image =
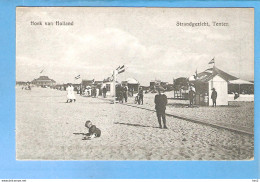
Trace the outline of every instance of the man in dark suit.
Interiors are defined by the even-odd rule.
[[[216,107],[216,105],[217,93],[215,89],[216,88],[211,89],[213,90],[211,96],[211,98],[213,102],[213,107]]]
[[[158,93],[155,97],[155,101],[154,99],[155,104],[155,108],[158,120],[159,126],[161,129],[162,127],[161,122],[161,118],[162,118],[164,127],[162,128],[167,129],[166,122],[165,112],[167,103],[167,96],[165,94],[161,94],[161,91],[158,87]]]

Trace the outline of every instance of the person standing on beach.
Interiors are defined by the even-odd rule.
[[[74,86],[73,88],[72,84],[69,83],[67,89],[67,103],[71,103],[72,101],[76,102],[76,98],[74,94]]]
[[[192,88],[191,86],[189,92],[190,108],[191,107],[193,106],[195,93]]]
[[[216,105],[217,93],[215,89],[216,88],[211,89],[213,90],[211,96],[211,98],[213,102],[213,107],[216,107]]]
[[[131,92],[131,97],[133,97],[134,93],[134,89],[132,88],[131,87],[130,94]]]
[[[138,94],[138,103],[140,106],[141,102],[143,106],[143,90],[141,87]]]
[[[99,95],[99,88],[97,86],[96,91],[96,97],[100,96]]]
[[[159,128],[162,128],[161,119],[163,120],[163,126],[164,124],[163,128],[166,129],[167,129],[166,122],[166,118],[165,114],[166,106],[168,102],[167,100],[167,96],[165,94],[161,94],[161,92],[159,88],[157,89],[158,93],[155,97],[154,101],[155,105],[155,108],[156,112],[159,125]]]
[[[107,90],[106,87],[103,87],[103,91],[102,89],[103,93],[103,97],[106,98],[106,94]]]
[[[123,103],[124,98],[123,93],[124,95],[123,90],[123,89],[121,86],[118,90],[118,97],[119,103]]]
[[[123,91],[123,95],[125,102],[127,102],[128,94],[128,87],[126,86],[124,86]]]
[[[96,88],[94,86],[92,89],[92,97],[96,97]]]

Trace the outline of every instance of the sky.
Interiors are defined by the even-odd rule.
[[[211,67],[208,63],[214,58],[217,67],[228,73],[245,80],[254,80],[254,10],[249,8],[143,8],[95,7],[32,7],[28,8],[23,7],[17,8],[16,19],[16,81],[30,81],[42,75],[47,76],[59,83],[80,82],[73,78],[80,74],[82,79],[97,80],[102,80],[112,75],[112,71],[120,65],[125,65],[127,71],[117,76],[119,82],[128,78],[135,78],[143,85],[148,85],[151,80],[157,79],[171,83],[178,77],[188,77],[194,74],[196,70],[200,72]],[[59,26],[31,25],[31,21],[38,22],[51,22],[60,21],[73,22],[73,26]],[[182,22],[209,22],[210,26],[205,27],[176,26],[177,21]],[[229,26],[213,26],[213,21],[228,23]]]

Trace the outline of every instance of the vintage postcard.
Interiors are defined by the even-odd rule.
[[[254,8],[144,8],[122,7],[16,7],[16,160],[23,160],[250,160],[254,159]]]

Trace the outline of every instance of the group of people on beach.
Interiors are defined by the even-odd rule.
[[[154,98],[155,108],[156,114],[159,126],[159,128],[163,129],[167,129],[166,119],[166,115],[165,110],[166,112],[166,106],[168,102],[168,98],[167,97],[159,87],[157,89],[156,87],[157,93]],[[87,121],[85,125],[89,130],[88,140],[89,139],[102,136],[101,135],[101,131],[94,125],[92,125],[91,121]],[[119,102],[127,102],[128,94],[128,86],[124,86],[117,89],[117,96],[119,100]],[[76,98],[74,94],[74,89],[72,85],[73,84],[68,84],[67,91],[67,102],[70,103],[74,101],[75,102],[76,102]],[[137,95],[135,99],[136,100],[138,104],[143,104],[143,90],[144,89],[140,88]],[[191,86],[189,93],[190,102],[190,106],[194,105],[193,104],[194,99],[195,95],[195,91]],[[211,98],[213,102],[213,107],[216,107],[217,92],[213,87],[211,95]],[[106,97],[106,87],[103,87],[102,91],[103,95],[103,97]],[[97,92],[94,91],[95,95]]]
[[[116,95],[118,99],[119,102],[121,103],[125,102],[126,103],[128,99],[128,93],[129,95],[128,90],[128,89],[127,85],[122,85],[124,86],[118,86],[116,90]]]
[[[161,129],[167,129],[166,120],[166,116],[165,112],[166,110],[166,106],[168,102],[167,100],[167,96],[166,95],[162,93],[160,89],[158,89],[158,94],[156,95],[154,100],[156,113],[158,121],[159,127]],[[92,123],[90,120],[87,120],[85,124],[85,126],[88,130],[88,132],[84,138],[84,139],[88,140],[102,136],[101,135],[101,130],[94,125]]]
[[[141,105],[139,104],[143,105],[144,92],[143,91],[142,87],[141,87],[137,94],[135,98],[135,103],[139,103],[137,104]]]

